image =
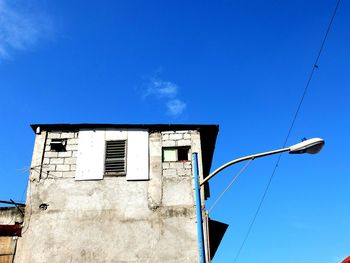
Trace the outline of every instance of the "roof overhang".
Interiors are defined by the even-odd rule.
[[[1,225],[0,223],[0,236],[16,236],[21,237],[22,231],[22,225],[18,223],[14,223],[16,224],[8,225]]]

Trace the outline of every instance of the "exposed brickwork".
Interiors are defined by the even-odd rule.
[[[75,176],[76,164],[76,159],[78,147],[78,132],[49,132],[47,137],[43,161],[42,178],[72,178]],[[58,152],[50,150],[50,144],[52,139],[62,139],[67,140],[66,151]]]
[[[42,178],[70,178],[75,176],[78,145],[78,132],[49,132],[47,137],[43,161]],[[168,162],[162,162],[162,173],[164,177],[172,178],[179,177],[192,177],[191,150],[190,148],[188,161]],[[161,141],[162,147],[191,147],[191,131],[165,131],[161,133]],[[51,151],[50,144],[52,139],[67,139],[66,151],[60,152]]]
[[[192,177],[191,152],[190,148],[189,155],[189,161],[167,162],[163,162],[163,176],[168,178],[183,177]],[[166,131],[161,133],[162,141],[162,147],[181,147],[185,146],[191,147],[191,131]]]

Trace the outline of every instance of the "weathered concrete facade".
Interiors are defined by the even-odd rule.
[[[37,125],[32,128],[37,130],[27,194],[26,214],[23,228],[27,230],[19,241],[15,262],[148,262],[197,262],[199,257],[197,238],[194,189],[192,170],[191,152],[198,152],[200,176],[203,177],[202,152],[203,148],[201,140],[204,132],[194,126],[141,126],[148,131],[149,179],[128,181],[125,176],[105,176],[100,180],[76,180],[80,126],[50,125]],[[189,160],[163,162],[163,147],[188,147]],[[211,159],[217,132],[217,126],[209,126],[201,129],[214,130],[209,143],[211,151],[205,155],[206,162]],[[62,139],[66,142],[65,151],[52,151],[51,142],[56,139]],[[123,131],[131,130],[136,127],[100,127],[96,128],[108,131],[117,129]],[[93,125],[84,129],[93,129]],[[211,136],[205,135],[206,141]]]
[[[24,208],[24,207],[19,208],[13,207],[0,207],[0,225],[9,225],[17,223],[21,224],[23,222]],[[21,210],[21,211],[19,210],[20,208]]]

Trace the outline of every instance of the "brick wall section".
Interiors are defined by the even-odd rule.
[[[78,132],[48,132],[45,148],[43,161],[42,176],[43,179],[48,178],[74,178],[76,169],[76,162],[78,146]],[[58,152],[50,150],[50,144],[52,139],[63,139],[67,140],[66,151]]]
[[[44,154],[41,178],[75,178],[76,162],[78,146],[78,132],[69,132],[51,131],[53,132],[48,132]],[[192,153],[190,148],[189,155],[189,161],[169,162],[163,162],[162,166],[163,176],[167,178],[186,177],[192,177],[192,166],[191,159]],[[186,146],[191,147],[191,131],[165,131],[161,133],[162,147],[181,147]],[[66,139],[67,141],[66,151],[60,152],[51,151],[50,144],[52,139]]]
[[[192,153],[190,148],[189,155],[189,161],[169,162],[163,162],[163,176],[169,178],[174,177],[172,178],[179,177],[192,177],[192,168],[191,159]],[[161,133],[162,141],[162,147],[179,147],[186,146],[191,147],[191,131],[165,131]]]

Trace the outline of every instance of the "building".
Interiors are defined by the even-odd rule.
[[[72,124],[36,124],[31,126],[36,135],[28,187],[22,235],[18,240],[15,258],[15,262],[54,262],[198,262],[199,257],[195,195],[192,168],[192,152],[198,152],[198,166],[200,180],[209,175],[218,129],[218,125],[160,125]],[[217,233],[208,228],[217,227],[217,222],[204,219],[203,224],[207,263],[218,245],[214,237]],[[209,194],[208,187],[202,193],[202,205]]]
[[[0,201],[0,203],[7,203],[7,205],[16,205],[15,207],[11,207],[7,206],[3,207],[0,207],[0,263],[12,263],[14,259],[14,256],[16,252],[17,242],[21,236],[24,213],[23,204],[19,204],[12,202]]]

